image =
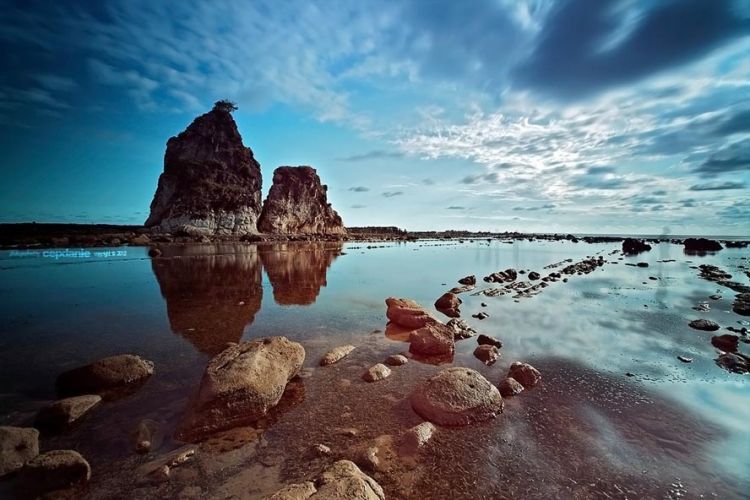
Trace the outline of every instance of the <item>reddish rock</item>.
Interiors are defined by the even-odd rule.
[[[518,381],[511,377],[507,377],[499,384],[499,391],[503,397],[511,397],[519,394],[524,391],[524,386],[519,383]]]
[[[529,364],[518,362],[514,362],[511,366],[508,373],[508,377],[512,378],[519,382],[525,389],[530,389],[537,385],[541,380],[541,375],[539,371]]]
[[[462,302],[461,299],[452,293],[448,292],[439,297],[434,305],[437,310],[450,317],[455,318],[460,317],[460,312],[459,307]]]

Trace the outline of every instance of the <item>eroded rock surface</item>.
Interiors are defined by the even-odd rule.
[[[297,483],[286,486],[270,496],[266,497],[266,500],[303,500],[309,498],[317,498],[329,500],[385,500],[385,495],[381,486],[373,479],[358,468],[356,464],[348,460],[341,460],[334,463],[318,476],[314,483],[310,482]]]
[[[155,227],[164,232],[195,235],[234,234],[257,234],[257,223],[261,210],[261,170],[250,148],[245,147],[229,110],[215,109],[196,118],[188,128],[177,136],[169,139],[164,159],[164,170],[159,179],[146,226]]]
[[[467,324],[465,320],[455,318],[448,321],[446,325],[453,331],[455,341],[456,340],[460,340],[472,337],[472,336],[476,335],[476,331]]]
[[[0,477],[19,469],[27,462],[36,457],[39,453],[39,432],[37,429],[24,427],[0,426]]]
[[[410,347],[410,352],[423,355],[440,355],[453,354],[455,347],[454,334],[452,330],[442,323],[436,322],[412,331],[409,337]]]
[[[455,367],[446,369],[417,386],[410,396],[411,405],[415,412],[424,418],[439,425],[452,426],[460,426],[493,418],[502,411],[503,401],[498,389],[477,372],[467,368]]]
[[[406,328],[421,328],[427,324],[436,322],[437,320],[428,314],[424,308],[413,300],[390,297],[385,300],[387,307],[386,316],[391,321],[396,324]]]
[[[484,344],[477,347],[474,352],[474,356],[486,365],[491,365],[495,363],[500,356],[499,350],[496,346],[492,345],[488,345]]]
[[[104,358],[90,364],[67,371],[58,376],[56,383],[58,393],[62,395],[101,394],[144,381],[154,373],[154,364],[150,361],[144,359],[136,355],[124,354]]]
[[[23,483],[31,490],[38,492],[48,492],[68,489],[72,487],[84,484],[90,480],[91,470],[89,463],[77,452],[73,450],[55,450],[39,455],[25,465],[21,473]]]
[[[275,169],[273,177],[273,184],[265,201],[258,225],[260,231],[266,233],[293,234],[322,234],[345,235],[346,231],[341,218],[327,201],[327,186],[322,185],[315,169],[308,166],[292,167],[286,166]]]

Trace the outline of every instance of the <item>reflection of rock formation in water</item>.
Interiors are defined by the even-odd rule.
[[[163,248],[163,257],[174,257],[152,259],[152,267],[167,305],[167,311],[171,329],[186,338],[199,350],[214,355],[223,350],[227,342],[238,342],[242,337],[245,327],[251,323],[261,306],[262,293],[261,278],[261,267],[256,247],[241,245],[203,245],[178,248],[170,247]]]
[[[302,244],[287,244],[265,245],[257,247],[262,262],[273,288],[274,300],[281,305],[308,305],[314,303],[320,291],[321,287],[326,285],[326,271],[336,257],[341,253],[342,246],[340,242],[310,242]]]

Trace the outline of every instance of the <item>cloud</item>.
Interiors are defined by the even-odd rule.
[[[47,73],[34,75],[34,77],[42,87],[52,91],[56,91],[67,92],[76,89],[78,86],[77,82],[71,78],[63,76]]]
[[[366,208],[366,205],[356,204],[353,205],[352,204],[350,208],[355,209],[359,209]]]
[[[355,192],[366,192],[370,190],[368,187],[362,186],[356,186],[348,188],[348,191]]]
[[[625,179],[621,177],[591,175],[585,174],[572,178],[571,184],[578,187],[593,189],[608,190],[616,190],[627,186],[627,183]]]
[[[591,166],[586,169],[586,174],[590,175],[611,174],[615,173],[616,169],[611,166]]]
[[[500,177],[497,172],[490,172],[485,174],[469,175],[462,178],[460,182],[464,184],[476,184],[482,182],[493,183],[497,183]]]
[[[514,77],[521,83],[558,97],[579,98],[613,87],[636,81],[659,72],[694,61],[730,40],[747,33],[750,20],[740,12],[738,3],[732,0],[685,0],[648,3],[607,0],[569,0],[557,3],[544,23],[538,36],[538,42],[525,62],[514,70]]]
[[[422,184],[427,185],[434,185],[435,183],[436,182],[432,179],[430,178],[426,178],[422,180]]]
[[[447,209],[450,210],[466,210],[466,207],[462,206],[458,206],[452,205],[454,206],[448,206]]]
[[[389,192],[383,192],[382,195],[383,196],[387,198],[389,198],[402,195],[405,194],[401,191],[391,191]]]
[[[712,155],[702,163],[693,169],[693,171],[699,173],[704,177],[710,177],[729,172],[750,170],[750,138],[742,141],[734,143]]]
[[[363,153],[340,158],[337,160],[344,162],[357,162],[378,159],[396,159],[401,158],[405,155],[402,152],[381,150],[375,150]]]
[[[727,181],[722,183],[709,183],[693,185],[688,189],[691,191],[704,191],[725,190],[729,190],[744,189],[746,186],[746,184],[742,182]]]

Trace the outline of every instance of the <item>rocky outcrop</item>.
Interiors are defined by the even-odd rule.
[[[289,381],[298,374],[305,359],[305,350],[299,343],[293,342],[284,337],[268,337],[263,339],[237,344],[229,347],[211,360],[204,373],[198,392],[188,416],[179,429],[178,436],[189,439],[256,421],[279,403]]]
[[[327,186],[322,184],[314,168],[307,166],[293,167],[285,166],[275,169],[273,177],[273,184],[263,205],[263,209],[258,222],[258,228],[261,232],[279,234],[318,234],[341,235],[347,234],[341,218],[327,201]]]
[[[56,383],[58,393],[65,396],[88,394],[107,394],[120,389],[124,389],[128,386],[134,386],[150,377],[154,371],[154,364],[150,361],[144,359],[136,355],[124,354],[105,358],[90,364],[64,372],[58,376]]]
[[[631,238],[627,238],[623,240],[622,246],[622,250],[623,254],[630,255],[634,255],[643,252],[650,251],[652,247],[646,243],[642,240]]]
[[[39,430],[31,428],[4,426],[0,426],[0,477],[19,469],[28,461],[36,457],[39,453]]]
[[[722,245],[717,241],[704,238],[687,238],[684,242],[684,253],[694,253],[715,252],[723,249]]]
[[[42,429],[47,429],[55,431],[60,431],[72,425],[95,406],[101,402],[102,398],[98,395],[82,395],[56,401],[43,409],[39,412],[36,418],[35,425]]]
[[[428,356],[443,355],[452,355],[455,347],[454,330],[431,316],[417,303],[409,299],[401,299],[390,297],[386,299],[387,308],[386,315],[391,322],[401,327],[409,330],[408,337],[410,344],[410,352],[420,355]]]
[[[386,316],[392,322],[405,328],[420,328],[429,323],[438,321],[429,315],[419,304],[412,300],[408,299],[401,299],[390,297],[385,300],[387,307]]]
[[[257,233],[257,221],[261,211],[261,179],[260,165],[255,159],[250,148],[245,147],[229,110],[217,106],[211,111],[196,118],[188,128],[177,136],[169,139],[164,159],[164,170],[159,179],[146,226],[158,228],[162,232],[212,235]]]
[[[503,410],[503,401],[498,389],[477,372],[467,368],[455,367],[446,369],[419,385],[410,396],[411,405],[415,412],[424,418],[439,425],[452,426],[460,426],[493,418]]]

